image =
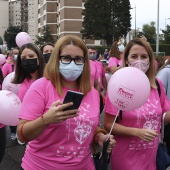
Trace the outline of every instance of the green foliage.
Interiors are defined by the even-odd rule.
[[[35,44],[39,45],[43,45],[44,43],[49,42],[54,43],[54,40],[51,34],[50,29],[48,25],[46,25],[43,30],[43,36],[36,36],[37,40],[36,39]]]
[[[164,35],[164,43],[166,44],[170,44],[170,26],[168,24],[166,27],[166,30],[162,30],[162,31]]]
[[[13,47],[17,47],[17,45],[15,39],[17,34],[21,32],[22,32],[22,28],[19,26],[9,26],[5,32],[4,33],[4,40],[6,41],[8,49],[11,49]]]
[[[129,32],[131,26],[130,21],[131,17],[130,12],[130,4],[129,0],[118,0],[120,1],[114,0],[87,0],[84,5],[85,7],[84,12],[83,10],[82,14],[84,17],[83,24],[83,28],[81,32],[84,37],[84,38],[91,39],[101,40],[102,39],[106,41],[106,44],[110,46],[113,42],[113,41],[117,40],[122,36],[126,36],[127,32]]]
[[[159,51],[161,52],[165,52],[165,56],[169,55],[170,57],[170,44],[160,44],[159,47]],[[156,50],[156,44],[151,44],[151,46],[154,53]]]
[[[148,42],[154,44],[156,43],[156,31],[155,22],[151,21],[153,22],[150,22],[150,26],[149,24],[144,24],[142,30],[144,34],[147,39]]]

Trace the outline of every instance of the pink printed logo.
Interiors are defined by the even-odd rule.
[[[118,90],[117,92],[121,97],[132,100],[134,96],[135,92],[135,91],[129,89],[123,86],[121,86]]]
[[[118,98],[116,102],[115,102],[118,107],[119,108],[125,109],[128,105],[128,101],[124,101],[119,99]],[[122,109],[120,109],[120,110],[121,110]]]

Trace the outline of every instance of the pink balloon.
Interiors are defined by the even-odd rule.
[[[120,110],[127,111],[135,110],[136,109],[140,107],[146,102],[149,97],[150,93],[150,84],[149,80],[145,74],[145,73],[141,71],[141,70],[134,67],[125,67],[115,72],[110,79],[108,85],[108,96],[111,102],[114,106]]]
[[[6,58],[5,55],[1,54],[0,55],[0,65],[4,64],[6,62]]]
[[[3,125],[15,126],[17,125],[19,120],[18,117],[19,111],[21,106],[21,102],[17,95],[12,92],[5,90],[1,90],[0,93],[0,107],[1,105],[0,114],[0,123],[5,124]]]
[[[18,33],[15,40],[17,45],[19,46],[17,47],[20,47],[25,44],[30,43],[31,43],[31,39],[28,33],[24,32],[19,32],[21,33]]]
[[[12,92],[16,94],[18,94],[18,89],[19,91],[20,84],[14,84],[10,82],[13,80],[15,73],[16,72],[11,72],[13,73],[8,74],[5,78],[2,84],[2,90],[7,90]]]

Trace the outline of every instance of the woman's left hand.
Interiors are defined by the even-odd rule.
[[[108,136],[110,135],[109,134],[103,135],[105,134],[100,134],[98,138],[98,143],[102,149],[103,147],[103,143],[108,140],[109,137],[110,140],[107,150],[108,153],[111,153],[112,150],[116,143],[117,142],[113,139],[113,135]]]

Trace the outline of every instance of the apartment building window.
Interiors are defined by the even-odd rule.
[[[46,10],[46,4],[44,4],[43,9],[44,10]]]
[[[46,15],[43,16],[44,22],[46,19]]]

